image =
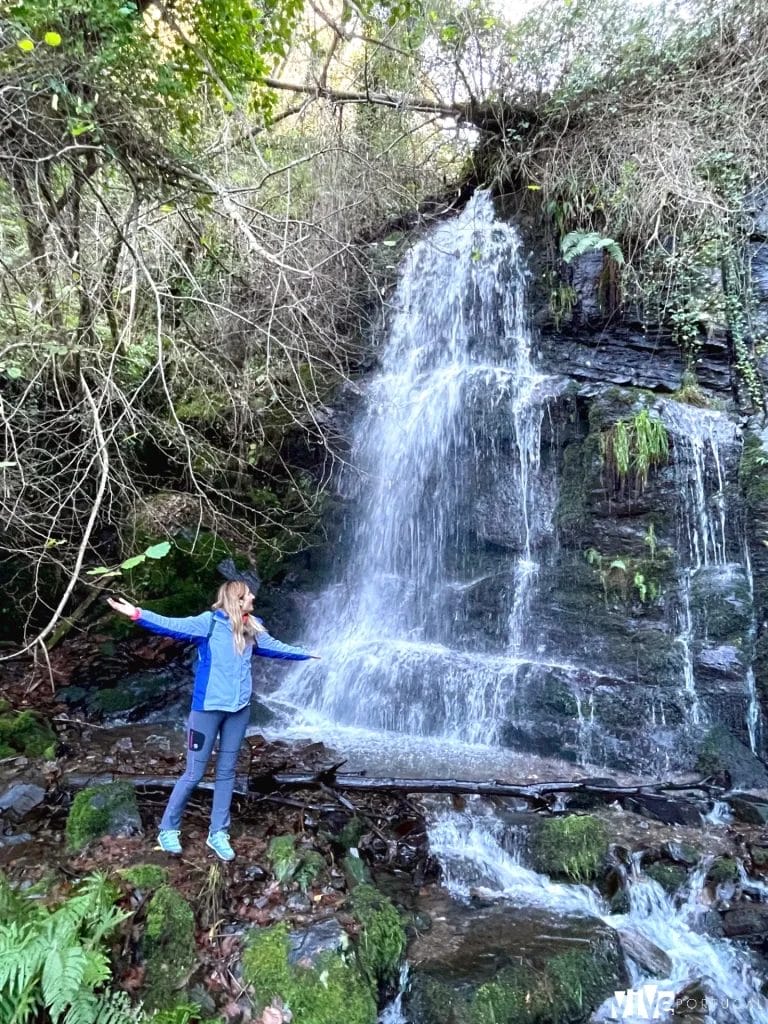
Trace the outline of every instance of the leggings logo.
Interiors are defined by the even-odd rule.
[[[201,750],[204,744],[205,738],[204,734],[202,732],[190,729],[188,737],[188,748],[192,751],[197,751]]]

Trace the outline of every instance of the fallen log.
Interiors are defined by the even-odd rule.
[[[266,795],[277,790],[326,789],[370,793],[418,793],[518,798],[533,804],[548,806],[558,798],[581,793],[608,800],[640,799],[653,796],[656,800],[663,800],[667,793],[684,791],[719,795],[723,790],[707,778],[685,783],[661,781],[647,784],[621,785],[608,779],[565,780],[519,785],[494,780],[480,781],[453,779],[379,778],[349,773],[337,774],[331,769],[312,772],[294,772],[278,771],[238,778],[234,791],[240,795]],[[121,772],[90,774],[80,772],[65,774],[60,781],[65,787],[74,789],[116,781],[126,782],[138,788],[172,788],[177,777],[149,776]],[[212,788],[213,782],[200,783],[201,788]]]

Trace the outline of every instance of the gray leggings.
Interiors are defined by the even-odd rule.
[[[188,748],[186,769],[175,785],[168,802],[160,826],[161,830],[179,830],[184,809],[192,793],[202,778],[210,758],[217,734],[219,739],[210,827],[210,833],[228,829],[230,821],[230,807],[234,786],[236,761],[250,716],[250,704],[236,712],[216,711],[191,711],[188,724],[187,743]]]

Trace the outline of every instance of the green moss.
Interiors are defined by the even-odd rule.
[[[142,889],[156,889],[168,882],[168,871],[160,866],[151,864],[139,864],[120,870],[119,874],[129,885]]]
[[[291,880],[300,863],[300,857],[295,847],[295,841],[292,836],[286,835],[275,837],[270,841],[267,851],[267,858],[271,865],[273,873],[278,881],[282,883]]]
[[[658,862],[648,866],[645,870],[647,876],[658,883],[665,891],[671,894],[675,893],[686,883],[687,877],[687,872],[683,866],[671,864],[665,864]]]
[[[360,884],[352,891],[351,902],[353,913],[362,926],[357,948],[358,959],[365,974],[373,981],[384,983],[394,980],[405,952],[406,944],[406,935],[400,916],[390,899],[369,884]]]
[[[7,703],[0,701],[0,757],[11,757],[17,755],[23,755],[29,757],[43,757],[50,759],[56,755],[57,738],[49,723],[43,718],[28,710],[18,712],[12,711]]]
[[[256,1005],[259,1010],[278,997],[290,1011],[296,1024],[371,1024],[376,1021],[376,1005],[372,987],[365,979],[354,959],[348,959],[337,953],[322,954],[315,968],[292,967],[288,962],[289,943],[287,925],[279,924],[253,932],[243,956],[244,979],[253,987]]]
[[[753,665],[756,686],[762,702],[768,703],[768,632],[765,632],[757,638],[755,645],[755,651]]]
[[[348,888],[352,889],[358,885],[371,882],[371,877],[367,865],[361,857],[348,853],[343,859],[342,866],[345,876],[347,882]]]
[[[724,856],[715,859],[708,869],[706,877],[708,881],[717,884],[737,881],[739,876],[738,862],[732,857]]]
[[[362,836],[366,830],[366,822],[361,818],[354,815],[345,825],[338,834],[333,837],[333,842],[344,849],[356,848]]]
[[[134,707],[136,703],[135,697],[126,689],[109,688],[97,691],[90,695],[88,700],[89,710],[106,715],[116,714]]]
[[[193,912],[186,900],[170,885],[161,885],[149,901],[143,940],[143,949],[145,965],[145,1005],[150,1008],[166,1008],[178,1001],[177,992],[189,973],[196,960],[195,925]]]
[[[66,825],[66,834],[69,847],[76,852],[93,839],[103,836],[110,825],[124,813],[138,819],[138,809],[133,787],[126,783],[110,783],[87,788],[77,794],[70,809]]]
[[[212,533],[204,532],[188,535],[181,531],[174,538],[170,553],[163,559],[156,560],[148,559],[137,567],[124,573],[125,588],[142,606],[161,614],[180,615],[193,614],[210,605],[222,579],[217,569],[218,564],[228,558],[232,558],[237,568],[245,568],[248,562],[226,541]],[[143,529],[139,529],[128,553],[143,549],[161,539]],[[115,634],[121,636],[131,632],[134,628],[131,623],[116,617],[110,620],[110,627]]]
[[[705,775],[717,775],[727,769],[726,761],[722,748],[724,739],[728,739],[725,728],[716,726],[708,732],[701,744],[697,758],[697,769]]]
[[[768,454],[758,436],[748,432],[745,436],[739,471],[740,486],[749,510],[754,512],[764,510],[768,505]]]
[[[590,815],[570,815],[563,817],[544,819],[533,828],[531,834],[531,852],[536,869],[554,877],[566,877],[576,881],[586,881],[595,878],[608,849],[608,841],[603,823]]]
[[[474,991],[433,977],[415,976],[412,1004],[416,1009],[418,1018],[434,1022],[457,1024],[562,1024],[584,1020],[623,982],[622,960],[616,946],[605,941],[600,941],[588,950],[576,950],[554,955],[543,965],[535,965],[525,961],[507,966]]]
[[[502,971],[497,978],[478,988],[469,1016],[470,1024],[558,1024],[565,1021],[582,1020],[612,992],[620,977],[619,957],[615,950],[606,947],[593,951],[575,951],[556,955],[549,960],[544,970],[537,973],[524,966],[515,966]]]
[[[296,850],[294,837],[287,835],[275,837],[271,840],[267,852],[267,858],[271,864],[273,872],[277,880],[282,883],[296,881],[304,891],[317,879],[327,866],[324,857],[317,851],[310,849]]]
[[[294,875],[294,879],[299,885],[302,890],[306,891],[313,883],[317,881],[326,868],[326,863],[324,857],[318,852],[314,850],[309,850],[302,853],[301,861]]]
[[[575,697],[565,682],[553,676],[546,679],[539,695],[535,699],[536,705],[543,713],[569,718],[577,717],[578,711],[578,705]]]

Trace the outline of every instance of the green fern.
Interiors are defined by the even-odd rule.
[[[624,257],[620,246],[614,239],[603,236],[596,232],[586,232],[577,230],[568,233],[561,239],[561,254],[565,263],[569,264],[575,259],[588,252],[604,250],[619,265],[624,264]]]
[[[4,1024],[27,1024],[42,1019],[60,1024],[129,1024],[139,1020],[138,1011],[133,1011],[124,993],[103,993],[98,991],[110,978],[109,959],[103,947],[104,941],[129,914],[114,906],[118,891],[104,875],[96,874],[85,880],[74,894],[52,910],[27,897],[14,892],[5,879],[0,879],[0,908],[3,914],[0,930],[0,1020]]]

